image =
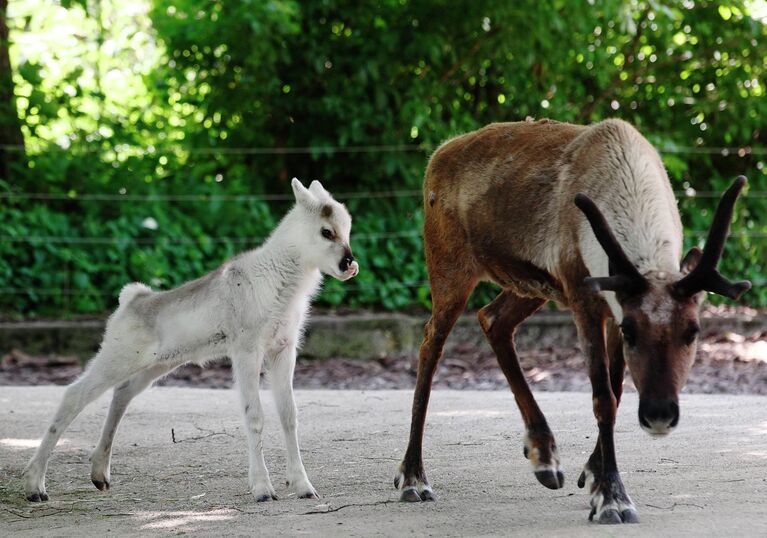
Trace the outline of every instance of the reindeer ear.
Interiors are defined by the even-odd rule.
[[[691,271],[695,269],[700,261],[702,254],[701,248],[696,247],[692,247],[684,257],[680,265],[680,269],[681,273],[686,274],[690,273]]]
[[[317,204],[317,201],[314,195],[307,189],[303,185],[297,178],[293,178],[291,184],[294,194],[297,203],[308,209],[314,208]]]
[[[315,180],[310,183],[309,190],[316,197],[319,199],[330,196],[329,194],[324,188],[320,182]]]
[[[747,182],[745,176],[738,176],[720,199],[700,260],[692,271],[673,284],[674,292],[681,297],[690,297],[701,291],[707,291],[728,297],[734,300],[751,287],[751,283],[747,281],[733,282],[722,276],[716,269],[723,252],[726,239],[728,235],[735,203],[739,194]]]

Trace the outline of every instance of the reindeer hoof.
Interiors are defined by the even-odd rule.
[[[639,519],[636,511],[632,509],[628,508],[619,513],[616,509],[603,510],[598,519],[598,524],[611,524],[634,523],[639,523]],[[596,513],[596,509],[593,507],[589,516],[589,521],[592,521]]]
[[[632,509],[626,509],[621,512],[621,518],[624,523],[639,523],[638,515],[636,511]]]
[[[107,481],[105,481],[93,479],[92,482],[97,489],[101,491],[108,491],[110,488],[110,483]]]
[[[402,493],[400,497],[400,501],[405,502],[420,502],[423,500],[414,487],[409,487],[404,489],[403,489]]]
[[[541,484],[550,489],[559,489],[563,487],[564,483],[564,476],[561,470],[555,470],[546,469],[548,470],[535,471],[534,473],[537,479]]]
[[[278,500],[277,496],[273,494],[265,494],[256,498],[256,502],[266,502],[272,500]]]
[[[303,499],[314,499],[316,500],[320,498],[318,494],[317,493],[312,491],[313,492],[308,492],[299,496],[298,498]]]
[[[619,524],[623,522],[618,511],[614,509],[605,510],[600,514],[598,522],[601,524]]]
[[[585,469],[580,475],[578,479],[577,484],[578,488],[583,489],[586,483],[586,478],[587,480]]]
[[[425,502],[433,502],[437,501],[437,497],[431,489],[424,489],[420,494],[421,500]]]
[[[591,508],[589,520],[604,524],[638,523],[639,521],[636,509],[626,492],[618,474],[610,473],[598,479],[592,487],[593,491],[590,502]],[[584,482],[589,480],[589,473],[585,473]]]
[[[432,502],[437,500],[437,497],[432,490],[422,470],[412,474],[406,474],[404,470],[404,463],[398,469],[394,479],[394,483],[395,489],[402,489],[400,501],[405,502]]]
[[[35,493],[26,495],[26,497],[27,501],[32,502],[44,502],[49,500],[49,498],[47,494],[43,492],[39,492],[41,493]]]

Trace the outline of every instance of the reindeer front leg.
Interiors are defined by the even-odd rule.
[[[319,495],[309,480],[301,457],[297,431],[297,412],[293,390],[293,377],[296,359],[296,345],[294,340],[284,348],[270,358],[269,372],[271,379],[272,391],[285,437],[287,452],[286,472],[287,476],[287,485],[295,490],[296,496],[303,499],[318,499]]]
[[[623,343],[619,328],[612,319],[608,324],[607,339],[607,348],[609,363],[610,384],[616,401],[616,408],[620,405],[623,389],[623,384],[625,373],[625,359],[623,353]],[[602,476],[602,454],[601,441],[598,437],[595,447],[584,467],[577,482],[578,488],[583,488],[588,484],[589,490],[595,481],[595,476]]]
[[[259,393],[261,366],[263,362],[263,350],[257,350],[253,352],[239,351],[232,354],[231,359],[235,380],[239,388],[244,416],[249,448],[249,489],[258,502],[278,500],[264,461],[262,435],[264,423],[264,416]]]
[[[605,328],[605,317],[601,308],[595,308],[593,312],[587,309],[573,308],[582,349],[586,356],[592,388],[593,408],[599,431],[599,439],[594,453],[587,464],[587,469],[593,477],[591,488],[591,511],[588,518],[603,524],[630,523],[639,522],[635,506],[624,488],[617,466],[614,443],[614,426],[620,392],[616,393],[611,382],[610,366],[606,347]],[[585,471],[578,485],[585,483]]]

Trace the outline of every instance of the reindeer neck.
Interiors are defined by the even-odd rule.
[[[292,225],[291,213],[287,214],[260,248],[245,253],[242,257],[243,264],[254,282],[264,278],[272,285],[275,293],[274,297],[278,304],[285,305],[314,293],[321,280],[321,275],[318,268],[310,266],[305,262],[299,247],[290,240],[291,236],[290,230]]]

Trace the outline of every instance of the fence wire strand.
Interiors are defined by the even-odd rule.
[[[0,199],[15,200],[32,200],[82,202],[136,202],[159,203],[165,202],[204,203],[224,202],[229,203],[243,203],[259,201],[294,201],[294,196],[289,194],[229,195],[205,194],[171,194],[167,195],[153,194],[120,194],[98,193],[60,193],[14,192],[0,192]],[[421,189],[410,189],[408,190],[378,191],[357,191],[334,193],[334,197],[339,200],[367,199],[408,198],[420,198],[423,193]],[[681,201],[698,199],[718,199],[723,193],[716,191],[696,191],[692,189],[681,191],[674,191],[675,196]],[[767,198],[767,191],[748,191],[743,198]]]
[[[208,236],[192,237],[159,236],[155,237],[73,237],[51,236],[0,236],[0,242],[19,243],[34,243],[57,244],[90,245],[128,244],[149,245],[166,243],[175,244],[257,244],[264,241],[267,237],[212,237]],[[411,238],[421,236],[421,230],[406,230],[395,232],[370,233],[352,234],[352,242],[365,242],[383,239]],[[731,232],[728,237],[743,238],[767,238],[767,232],[746,232]],[[687,239],[706,237],[709,231],[688,231],[684,235]]]
[[[219,155],[275,155],[298,154],[312,155],[358,153],[372,153],[431,152],[436,146],[428,144],[329,145],[319,146],[265,147],[205,147],[185,146],[181,144],[150,145],[145,147],[120,144],[110,147],[99,147],[94,144],[86,147],[74,146],[63,146],[51,144],[44,147],[36,147],[35,143],[28,146],[20,144],[2,144],[0,150],[15,152],[37,152],[41,153],[68,152],[96,153],[101,152],[126,153],[130,152],[136,155],[159,155],[178,152],[190,154]],[[656,147],[660,153],[679,154],[700,154],[743,157],[751,155],[767,155],[767,147],[753,147],[748,144],[725,147],[685,146],[667,144]]]

